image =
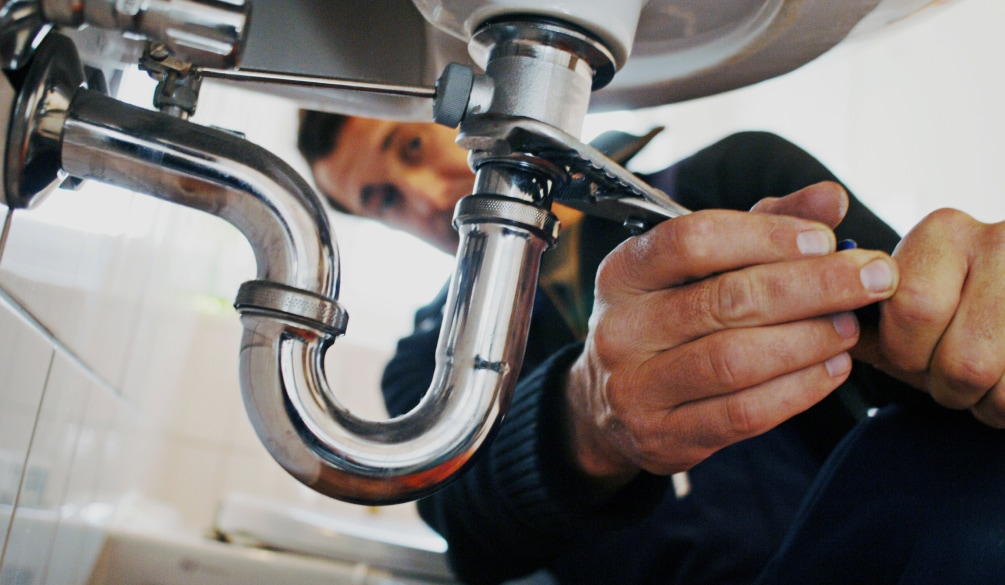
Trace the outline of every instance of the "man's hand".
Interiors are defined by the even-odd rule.
[[[848,203],[841,187],[824,185],[766,203],[755,213],[709,210],[667,221],[643,235],[626,241],[606,258],[597,275],[595,305],[584,352],[571,368],[566,382],[567,430],[572,460],[599,485],[618,487],[642,469],[664,475],[686,470],[723,447],[764,432],[815,404],[846,379],[852,364],[847,351],[858,342],[858,326],[851,310],[889,297],[897,287],[897,266],[883,252],[856,250],[835,254],[832,228],[842,217]],[[812,218],[777,215],[800,201],[815,201]]]
[[[904,237],[893,256],[900,270],[900,284],[895,296],[882,304],[878,336],[871,332],[863,337],[862,357],[889,373],[930,393],[937,402],[951,408],[969,408],[978,419],[991,426],[1005,428],[1005,293],[1005,223],[984,224],[959,211],[945,209],[932,213]]]

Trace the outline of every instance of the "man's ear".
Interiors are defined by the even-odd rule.
[[[820,222],[834,229],[842,221],[848,209],[849,201],[846,191],[839,183],[828,181],[815,184],[780,198],[765,198],[753,206],[750,211],[754,212],[787,215]]]

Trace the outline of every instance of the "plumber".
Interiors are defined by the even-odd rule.
[[[563,227],[558,245],[544,256],[526,355],[511,409],[495,440],[457,480],[418,504],[422,517],[448,540],[452,567],[465,583],[496,583],[534,573],[546,583],[892,583],[979,583],[1005,573],[1005,511],[990,486],[1005,486],[1005,363],[1005,224],[986,225],[952,209],[932,213],[902,239],[851,195],[823,165],[796,146],[766,133],[742,133],[723,140],[644,179],[696,213],[665,222],[637,237],[615,224],[554,204]],[[457,249],[452,210],[474,185],[465,150],[454,144],[455,132],[442,126],[303,112],[298,142],[319,188],[334,208],[407,231],[451,254]],[[381,383],[391,416],[410,411],[430,385],[444,293],[417,313],[414,333],[400,341]],[[628,140],[615,149],[630,156],[642,146]],[[857,248],[835,252],[845,238],[857,241]]]

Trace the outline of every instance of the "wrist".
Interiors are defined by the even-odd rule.
[[[602,493],[613,493],[631,482],[641,470],[619,447],[619,442],[624,440],[611,424],[610,413],[602,396],[602,390],[594,390],[594,377],[590,371],[586,356],[581,356],[570,367],[563,381],[562,419],[566,459],[572,468],[595,489]]]

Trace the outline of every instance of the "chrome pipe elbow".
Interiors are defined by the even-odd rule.
[[[432,384],[419,404],[405,415],[386,421],[367,421],[352,414],[338,400],[321,375],[323,355],[334,339],[329,333],[301,322],[282,321],[257,312],[242,314],[245,330],[241,351],[241,381],[254,428],[268,428],[269,433],[258,433],[273,457],[305,485],[342,500],[367,504],[390,504],[416,499],[434,491],[460,471],[492,436],[508,408],[523,357],[541,254],[554,241],[558,220],[549,213],[516,201],[480,196],[461,200],[457,215],[460,238],[457,266],[450,285],[436,355],[436,366]]]
[[[264,149],[227,132],[194,124],[130,105],[92,91],[80,90],[74,96],[67,112],[60,143],[61,168],[73,177],[97,180],[216,215],[238,228],[250,243],[256,257],[257,279],[335,299],[338,294],[338,254],[323,207],[310,186],[285,162]]]

